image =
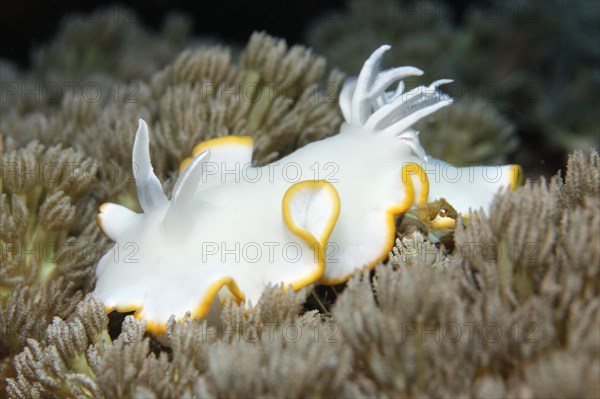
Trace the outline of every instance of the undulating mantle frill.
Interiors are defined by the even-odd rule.
[[[340,104],[345,120],[338,135],[309,144],[275,163],[261,167],[252,166],[253,141],[250,137],[225,136],[199,144],[189,159],[185,160],[169,201],[153,171],[149,154],[149,136],[147,124],[140,119],[133,150],[133,161],[138,197],[144,213],[138,214],[117,204],[102,204],[97,220],[103,232],[116,243],[98,262],[95,296],[104,302],[107,310],[136,311],[136,317],[147,320],[149,332],[162,333],[171,314],[181,320],[188,311],[195,317],[204,318],[210,310],[219,311],[220,303],[228,299],[256,302],[267,285],[283,284],[296,290],[313,283],[334,285],[344,282],[358,269],[375,265],[386,258],[394,242],[396,216],[415,206],[443,197],[463,214],[472,209],[487,208],[497,191],[503,188],[514,189],[522,175],[518,166],[457,168],[427,156],[419,142],[418,133],[410,128],[418,120],[452,103],[451,98],[436,90],[446,79],[405,91],[403,78],[423,74],[417,67],[402,67],[379,71],[379,63],[388,46],[381,46],[366,61],[358,77],[346,81],[340,95]],[[441,218],[437,222],[443,226],[454,221]],[[396,82],[396,90],[387,91]]]

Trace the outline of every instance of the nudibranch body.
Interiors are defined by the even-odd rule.
[[[358,78],[346,81],[339,98],[345,121],[338,135],[309,144],[273,164],[260,167],[251,165],[253,145],[251,137],[225,136],[199,144],[184,164],[169,201],[165,195],[150,163],[148,127],[141,119],[133,149],[134,174],[142,213],[138,214],[117,204],[102,204],[97,220],[104,233],[115,242],[113,249],[104,255],[97,266],[97,283],[94,293],[110,309],[125,311],[136,310],[136,316],[147,321],[149,330],[157,334],[163,332],[170,315],[180,319],[188,312],[200,319],[227,298],[256,303],[267,284],[280,284],[297,290],[312,283],[337,284],[348,279],[357,268],[371,267],[387,257],[395,239],[395,217],[429,200],[444,197],[462,213],[488,206],[496,192],[503,187],[513,188],[521,176],[518,166],[495,167],[491,172],[484,167],[457,168],[427,156],[411,126],[420,119],[451,103],[450,97],[438,91],[437,87],[450,81],[442,80],[404,92],[403,78],[423,73],[412,66],[379,71],[380,59],[389,46],[382,46],[368,58]],[[399,86],[392,92],[386,90],[397,81]]]

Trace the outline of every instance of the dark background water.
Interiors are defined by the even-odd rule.
[[[257,1],[224,0],[210,1],[159,0],[154,1],[124,0],[117,4],[133,9],[139,16],[143,25],[157,30],[167,12],[178,11],[189,15],[194,21],[194,36],[203,36],[208,35],[220,38],[225,42],[246,42],[251,33],[257,30],[264,30],[273,35],[285,38],[291,43],[302,43],[307,25],[328,11],[343,8],[345,2],[341,0],[307,0],[285,1],[281,0]],[[84,0],[41,1],[31,0],[0,0],[0,57],[9,59],[23,67],[27,65],[32,50],[50,40],[57,32],[60,22],[71,13],[87,14],[112,3]],[[457,16],[472,1],[468,0],[444,1],[455,10]],[[365,0],[371,2],[377,8],[377,0]]]

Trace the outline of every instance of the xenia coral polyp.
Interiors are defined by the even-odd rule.
[[[144,213],[138,214],[120,205],[103,204],[97,220],[104,233],[116,242],[112,250],[106,253],[97,265],[97,283],[94,293],[111,310],[127,311],[136,310],[136,316],[147,321],[149,330],[156,334],[164,332],[170,315],[182,320],[187,312],[202,319],[212,308],[217,312],[221,302],[229,299],[256,303],[267,285],[282,284],[296,290],[311,284],[339,284],[351,277],[355,270],[365,267],[371,268],[387,257],[395,239],[395,217],[418,205],[443,196],[463,215],[471,209],[487,208],[498,190],[515,187],[521,176],[520,167],[512,165],[497,167],[491,179],[484,167],[457,168],[427,156],[419,141],[418,133],[410,128],[415,122],[452,102],[451,98],[436,89],[449,80],[442,80],[406,91],[402,79],[423,73],[415,67],[402,67],[379,71],[379,63],[388,46],[381,46],[366,61],[359,76],[346,81],[340,94],[340,105],[345,121],[337,135],[307,145],[280,160],[279,165],[292,165],[305,175],[316,165],[331,165],[331,173],[323,180],[290,181],[285,175],[267,173],[269,166],[252,166],[253,140],[249,137],[226,136],[198,144],[191,158],[184,161],[169,201],[150,163],[148,126],[141,119],[132,151],[138,198]],[[240,179],[232,173],[207,173],[211,165],[224,166],[223,170],[235,170],[236,165],[248,166],[247,176],[264,176],[259,179]],[[218,251],[240,251],[249,245],[254,249],[251,256],[230,255]],[[455,220],[441,217],[435,222],[444,227]],[[396,90],[387,91],[396,82]],[[256,250],[257,245],[270,250]]]

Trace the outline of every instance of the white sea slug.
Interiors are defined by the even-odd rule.
[[[229,298],[256,303],[267,284],[282,284],[296,290],[313,283],[338,284],[347,280],[356,269],[373,266],[386,258],[394,243],[395,217],[415,206],[444,196],[459,212],[488,207],[495,193],[502,187],[514,188],[520,176],[520,168],[515,165],[496,167],[491,174],[485,167],[457,168],[427,156],[411,126],[420,119],[451,103],[451,98],[436,89],[449,81],[443,80],[405,92],[402,79],[423,73],[415,67],[402,67],[379,71],[381,56],[390,48],[386,45],[379,48],[366,61],[358,78],[346,80],[340,95],[340,104],[345,120],[338,135],[309,144],[273,164],[262,167],[251,166],[253,143],[250,137],[227,136],[201,143],[194,149],[193,158],[185,160],[169,201],[150,163],[148,126],[141,119],[133,148],[133,161],[138,197],[143,213],[139,214],[117,204],[102,204],[97,220],[104,233],[115,242],[114,247],[103,256],[97,266],[97,282],[94,293],[109,310],[136,311],[136,317],[147,320],[149,332],[161,334],[170,315],[180,319],[189,311],[193,317],[204,318],[210,310],[218,311],[221,302]],[[385,91],[397,81],[395,91]]]

